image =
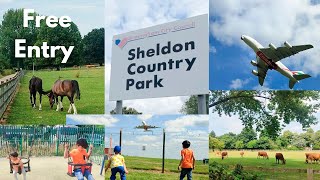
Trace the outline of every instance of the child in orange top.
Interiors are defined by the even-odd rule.
[[[23,179],[26,180],[26,172],[24,168],[23,163],[19,157],[18,159],[18,153],[16,152],[12,152],[14,153],[11,153],[9,158],[10,160],[11,166],[12,164],[13,173],[15,180],[18,180],[17,173],[21,174],[22,172],[23,176]]]
[[[67,144],[65,145],[64,158],[72,157],[73,164],[87,164],[87,161],[85,160],[88,160],[92,152],[93,147],[94,146],[90,145],[88,153],[86,151],[87,147],[88,149],[88,145],[87,140],[82,138],[76,141],[77,148],[72,150],[68,153],[68,149],[69,145]],[[85,176],[88,180],[94,180],[94,179],[88,168],[90,167],[85,167],[84,175],[82,172],[82,166],[74,166],[74,173],[78,180],[83,180]]]
[[[194,169],[195,165],[195,159],[193,151],[190,149],[189,148],[191,143],[187,140],[186,140],[182,142],[183,150],[181,150],[181,159],[180,163],[178,167],[178,169],[179,171],[181,167],[180,180],[183,180],[186,175],[187,175],[187,180],[192,180],[192,170]]]

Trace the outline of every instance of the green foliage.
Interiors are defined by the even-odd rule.
[[[185,103],[181,109],[180,112],[186,114],[198,114],[198,104],[197,99],[199,98],[195,95],[191,96],[190,96],[188,100]],[[206,96],[206,102],[208,108],[209,95]]]
[[[104,38],[105,32],[104,28],[99,28],[101,29],[94,29],[86,35],[84,36],[83,41],[83,48],[84,62],[87,64],[95,63],[99,63],[101,66],[104,62],[104,55],[105,49],[104,45],[105,41]]]
[[[258,179],[258,176],[254,174],[246,172],[243,170],[243,166],[239,164],[236,164],[235,168],[233,171],[229,170],[229,167],[225,165],[220,164],[216,162],[214,162],[209,165],[209,179],[212,180],[241,180],[245,179],[246,180],[254,180]]]
[[[224,142],[219,140],[219,139],[211,137],[210,135],[209,138],[209,148],[214,149],[212,150],[217,149],[221,150],[225,148],[225,146]]]
[[[142,112],[138,112],[136,109],[128,107],[123,107],[122,109],[122,113],[125,114],[142,114]],[[115,108],[114,110],[110,111],[110,114],[116,114]]]
[[[314,114],[319,109],[320,103],[316,101],[320,98],[320,92],[316,91],[211,91],[211,95],[209,101],[209,106],[212,110],[213,113],[217,113],[221,116],[223,114],[230,116],[235,115],[239,115],[239,119],[241,120],[245,127],[253,127],[254,124],[257,132],[265,130],[269,137],[273,139],[277,138],[281,131],[280,121],[284,123],[284,125],[295,121],[300,123],[303,128],[307,128],[311,125],[316,124],[317,120]]]
[[[235,147],[235,148],[239,150],[239,149],[243,149],[244,148],[244,144],[243,141],[238,140],[237,142],[236,140]]]
[[[257,149],[258,148],[257,144],[257,140],[252,140],[248,142],[246,146],[248,149]]]
[[[211,131],[209,135],[211,137],[216,137],[216,135],[214,131]]]

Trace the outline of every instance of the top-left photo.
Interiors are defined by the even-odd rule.
[[[104,40],[105,36],[104,23],[104,0],[91,1],[87,0],[53,1],[0,1],[0,116],[1,124],[41,124],[46,125],[65,124],[66,114],[104,114]]]

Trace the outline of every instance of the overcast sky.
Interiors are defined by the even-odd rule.
[[[67,115],[67,125],[92,124],[105,124],[106,128],[105,130],[106,134],[106,147],[110,147],[110,136],[112,139],[112,147],[119,144],[119,138],[120,130],[121,128],[123,133],[122,140],[122,152],[124,155],[145,157],[162,158],[162,151],[163,129],[165,129],[166,135],[166,158],[171,159],[181,159],[180,152],[182,148],[181,144],[184,140],[188,140],[192,143],[190,148],[194,150],[195,156],[198,160],[201,160],[208,157],[208,135],[209,115],[188,115],[190,116],[182,115],[163,115],[159,116],[145,115],[141,115],[137,116],[133,115],[113,115],[115,116],[107,115]],[[142,129],[135,129],[136,126],[142,125],[142,121],[145,121],[149,125],[160,127],[146,132]],[[141,149],[145,146],[145,150]]]
[[[258,79],[251,72],[255,67],[250,64],[250,60],[255,60],[256,56],[252,49],[245,44],[240,38],[242,34],[251,36],[259,42],[266,48],[271,43],[277,46],[283,46],[284,41],[288,41],[291,45],[312,44],[314,48],[280,61],[291,70],[301,70],[313,77],[298,82],[294,89],[315,89],[320,90],[320,63],[319,59],[320,55],[320,47],[319,43],[320,35],[320,0],[226,0],[210,0],[210,90],[244,89],[288,89],[289,80],[276,71],[269,71],[263,88],[258,83]]]
[[[105,75],[106,85],[106,91],[105,96],[106,104],[105,111],[108,113],[115,108],[115,102],[109,102],[109,90],[111,54],[112,39],[113,35],[119,34],[164,23],[165,23],[198,15],[208,14],[209,10],[208,5],[208,0],[165,0],[161,1],[147,0],[120,0],[122,1],[114,0],[106,0],[106,15],[105,13],[106,34],[105,38],[106,44],[106,71]],[[123,101],[123,106],[132,107],[145,114],[177,114],[188,97],[171,97],[167,98],[142,99],[138,100],[129,100]]]
[[[47,0],[27,0],[29,1],[21,0],[0,0],[0,21],[3,21],[3,16],[6,11],[10,9],[26,8],[30,9],[34,9],[38,14],[47,16],[51,15],[59,17],[64,16],[69,16],[71,19],[78,27],[82,36],[86,35],[88,33],[95,28],[100,28],[104,27],[104,18],[105,20],[104,14],[105,10],[104,7],[105,3],[104,0],[92,0],[94,1],[86,0],[67,0],[69,1],[57,0],[53,1]]]

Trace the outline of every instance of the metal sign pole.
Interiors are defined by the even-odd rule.
[[[165,129],[163,129],[163,150],[162,154],[163,152],[162,157],[162,173],[164,173],[165,158]]]
[[[207,114],[206,101],[206,95],[198,95],[198,114]]]
[[[122,110],[122,100],[118,100],[116,103],[116,114],[122,114],[123,113]]]

